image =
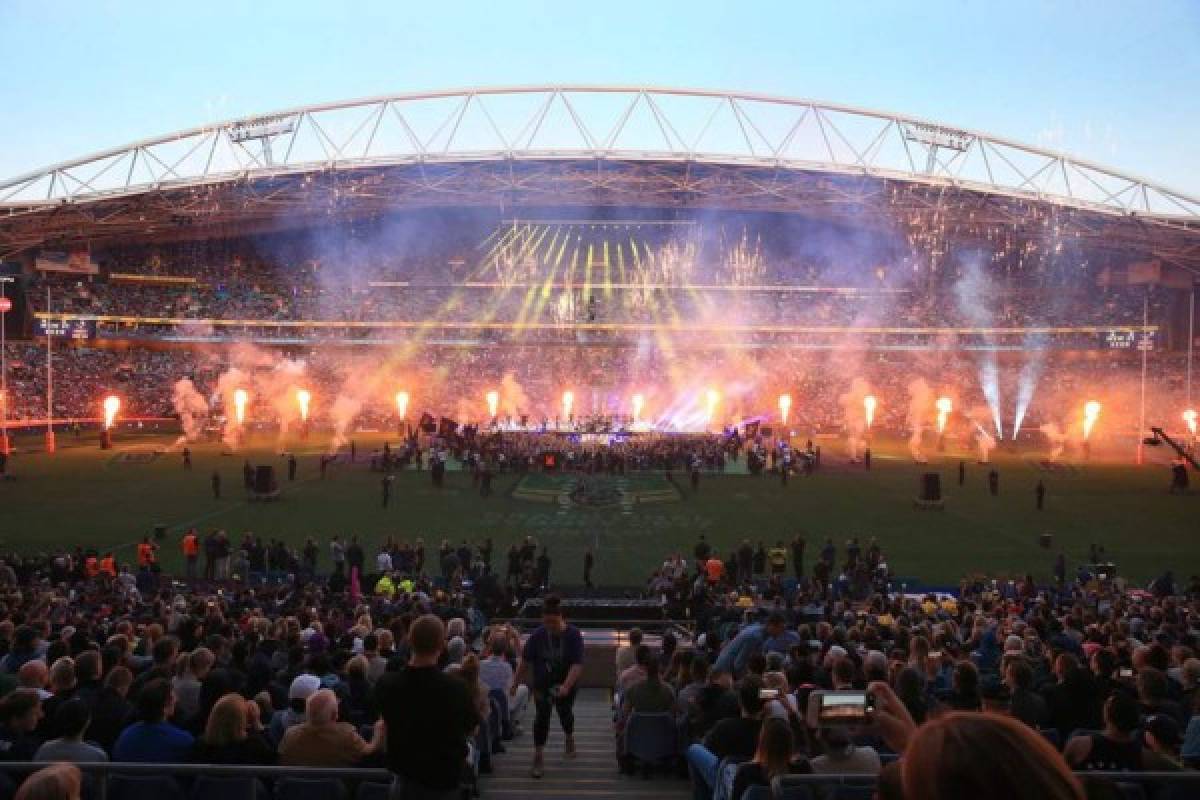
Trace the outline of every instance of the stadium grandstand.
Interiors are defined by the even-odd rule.
[[[0,181],[3,414],[0,437],[0,641],[0,800],[238,798],[671,797],[723,800],[799,798],[1200,798],[1200,572],[1195,541],[1195,288],[1200,269],[1200,199],[1070,155],[905,115],[785,97],[658,87],[546,85],[404,94],[283,110],[144,140]]]

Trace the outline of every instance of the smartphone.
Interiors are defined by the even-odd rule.
[[[1132,679],[1134,676],[1134,670],[1129,667],[1120,667],[1117,672],[1117,677],[1120,679]]]
[[[933,650],[928,652],[928,657],[934,659],[939,659],[943,656],[942,651],[938,650]]]
[[[865,725],[870,722],[875,709],[875,699],[872,693],[860,690],[827,691],[821,690],[810,693],[808,706],[807,721],[810,728],[817,728],[823,726],[846,726]]]
[[[763,701],[772,701],[778,699],[779,695],[779,690],[775,689],[761,689],[759,693],[759,699]]]

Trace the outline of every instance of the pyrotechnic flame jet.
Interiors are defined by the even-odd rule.
[[[788,394],[782,394],[779,398],[779,406],[781,418],[781,424],[787,425],[790,410],[792,403],[792,397]]]
[[[243,389],[236,389],[233,394],[234,405],[235,409],[235,418],[239,427],[244,424],[246,407],[248,399],[248,393]]]
[[[498,411],[499,393],[493,390],[486,393],[486,400],[490,417],[493,418],[497,417]]]
[[[936,408],[938,413],[937,420],[937,430],[939,434],[943,433],[949,416],[953,409],[952,400],[948,397],[940,397],[936,402]]]
[[[409,401],[409,394],[404,391],[399,391],[395,396],[398,416],[402,419],[406,418]]]
[[[1089,439],[1094,426],[1097,420],[1101,410],[1101,404],[1096,401],[1089,401],[1084,405],[1083,435],[1085,440]]]
[[[871,395],[868,395],[863,398],[866,425],[868,429],[873,426],[873,421],[877,405],[877,400],[875,396]]]
[[[302,422],[307,422],[309,414],[309,408],[311,397],[310,392],[304,389],[298,389],[296,395]]]
[[[114,395],[107,396],[103,402],[104,416],[104,427],[106,430],[112,427],[115,419],[120,407],[120,399]]]

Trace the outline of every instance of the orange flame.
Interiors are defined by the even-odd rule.
[[[499,392],[493,390],[486,393],[486,400],[490,417],[495,418],[498,413]]]
[[[937,420],[937,430],[939,434],[943,433],[949,416],[953,409],[953,405],[952,400],[948,397],[940,397],[936,402],[936,408],[938,413]]]
[[[406,419],[409,400],[409,394],[405,391],[399,391],[395,396],[398,416],[402,419]]]
[[[574,397],[573,392],[568,390],[563,393],[562,398],[563,417],[568,418],[571,416],[573,407]]]
[[[238,426],[244,425],[246,407],[248,400],[248,393],[243,389],[238,388],[234,391],[233,396],[235,412],[235,418]]]
[[[866,426],[869,428],[872,427],[877,405],[877,400],[875,396],[871,395],[864,396],[864,406]]]
[[[104,429],[110,429],[113,425],[114,421],[120,407],[120,399],[114,395],[110,395],[103,400],[104,418]]]
[[[1183,417],[1190,433],[1195,436],[1197,432],[1197,419],[1198,415],[1196,410],[1192,409],[1189,409],[1183,412]]]
[[[1101,409],[1101,404],[1096,401],[1088,401],[1084,407],[1083,434],[1085,440],[1089,439],[1093,428],[1099,416]]]
[[[640,417],[644,406],[644,396],[641,394],[634,394],[631,399],[634,423],[636,424],[640,421]]]
[[[792,403],[792,397],[788,394],[780,394],[778,401],[782,425],[786,425],[788,420],[790,410]]]
[[[302,422],[307,422],[309,414],[309,407],[311,399],[311,393],[304,389],[298,389],[296,395]]]

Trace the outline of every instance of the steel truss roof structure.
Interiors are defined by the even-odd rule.
[[[398,95],[299,108],[197,128],[116,148],[0,182],[0,257],[38,247],[136,237],[158,238],[217,228],[267,229],[401,208],[464,205],[627,205],[801,212],[858,222],[881,216],[905,226],[938,222],[966,235],[1001,226],[1034,237],[1047,228],[1137,255],[1154,256],[1191,269],[1200,269],[1200,199],[1118,171],[1051,151],[907,116],[812,101],[743,93],[639,87],[537,86],[471,89]]]

